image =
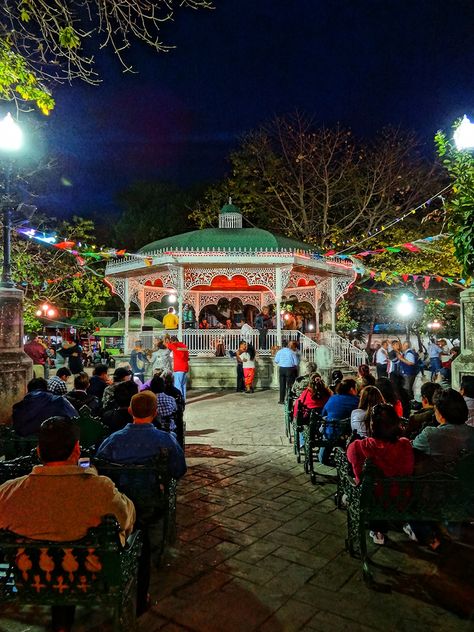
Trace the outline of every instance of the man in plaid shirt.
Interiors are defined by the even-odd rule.
[[[66,367],[63,367],[57,370],[56,375],[48,380],[48,392],[58,395],[63,396],[67,394],[67,383],[69,378],[72,374],[70,370]]]

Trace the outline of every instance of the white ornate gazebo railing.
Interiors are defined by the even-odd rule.
[[[362,364],[367,363],[368,358],[365,350],[361,350],[346,339],[333,332],[322,332],[320,338],[320,344],[324,344],[332,350],[334,358],[345,363],[355,370]]]

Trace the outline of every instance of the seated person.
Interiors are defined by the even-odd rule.
[[[389,378],[383,377],[376,381],[375,385],[379,390],[384,398],[385,402],[392,405],[397,413],[399,417],[403,417],[403,405],[399,393],[397,392],[393,383]]]
[[[72,390],[66,395],[66,399],[79,411],[83,406],[87,406],[92,413],[98,413],[100,406],[100,401],[96,396],[89,393],[88,389],[90,382],[88,374],[86,372],[82,372],[74,377],[74,389]]]
[[[336,392],[329,398],[322,411],[322,415],[330,421],[333,420],[341,420],[350,417],[352,411],[358,407],[359,403],[359,398],[357,394],[357,385],[355,380],[351,378],[344,378],[336,387]]]
[[[48,380],[48,392],[52,393],[56,395],[67,395],[67,383],[69,378],[72,374],[70,370],[66,367],[62,367],[57,370],[56,375]]]
[[[386,403],[380,391],[375,386],[369,385],[361,390],[359,406],[351,412],[351,430],[361,438],[365,438],[370,436],[370,417],[372,408],[377,404]]]
[[[333,393],[334,393],[337,386],[343,379],[344,378],[343,374],[341,370],[336,369],[332,371],[331,376],[331,381],[330,388]]]
[[[425,427],[435,427],[439,425],[436,419],[433,401],[434,395],[442,389],[441,385],[433,382],[426,382],[421,387],[422,409],[410,416],[408,425],[405,433],[410,439],[414,439],[419,433],[423,431]]]
[[[132,380],[133,375],[130,369],[123,367],[117,367],[114,372],[113,377],[113,383],[106,386],[103,393],[102,400],[102,409],[105,411],[116,407],[115,394],[115,389],[119,383]]]
[[[403,476],[408,476],[413,473],[414,465],[414,453],[409,440],[401,436],[400,419],[391,404],[377,404],[372,409],[370,421],[370,437],[352,442],[347,449],[347,458],[353,468],[356,482],[360,483],[365,460],[370,459],[383,475],[388,477]],[[384,544],[387,526],[383,521],[370,524],[371,529],[370,534],[375,544]]]
[[[417,470],[419,459],[421,469],[435,471],[456,461],[463,452],[474,453],[474,427],[467,425],[468,413],[467,405],[462,395],[452,388],[438,390],[433,397],[435,416],[439,425],[435,427],[427,427],[413,440],[413,448],[418,452],[422,453],[430,458],[428,463],[417,455]]]
[[[296,378],[290,390],[290,396],[293,400],[299,397],[300,395],[308,385],[310,377],[312,374],[317,372],[317,367],[316,363],[312,362],[308,362],[306,366],[306,373]]]
[[[101,403],[103,395],[106,387],[110,384],[110,380],[108,376],[108,367],[104,364],[99,364],[94,368],[92,377],[90,378],[90,382],[87,390],[90,395],[97,397]]]
[[[117,518],[121,528],[120,536],[123,544],[132,529],[135,519],[135,510],[132,502],[117,490],[111,480],[103,476],[98,476],[94,468],[85,469],[76,465],[80,454],[77,426],[67,418],[55,416],[44,421],[39,429],[38,452],[43,465],[36,465],[29,475],[8,481],[0,486],[0,529],[7,529],[20,535],[39,540],[64,541],[78,540],[86,535],[87,530],[100,524],[103,516],[111,514]],[[53,630],[71,630],[74,616],[74,606],[52,606]]]
[[[27,384],[27,394],[23,400],[13,405],[12,420],[12,424],[16,433],[21,436],[28,436],[37,434],[43,421],[48,418],[58,416],[70,418],[78,417],[79,413],[68,400],[63,397],[47,392],[48,384],[44,378],[34,378]]]
[[[177,405],[175,400],[172,396],[164,394],[164,380],[159,376],[155,374],[150,383],[150,391],[156,395],[158,406],[157,410],[158,416],[155,425],[160,429],[174,432],[176,429],[175,417],[177,410]]]
[[[174,398],[176,403],[177,408],[175,416],[176,432],[177,439],[180,446],[184,447],[184,421],[185,401],[180,390],[174,386],[174,377],[172,371],[165,371],[160,375],[164,381],[164,393]]]
[[[461,380],[460,392],[464,399],[468,408],[468,419],[466,423],[471,426],[474,426],[474,376],[470,375],[464,375]]]
[[[156,417],[158,404],[155,394],[150,391],[143,391],[133,396],[130,403],[130,410],[133,417],[133,423],[128,424],[122,429],[114,433],[104,440],[97,453],[97,457],[111,462],[140,464],[148,461],[160,453],[161,448],[169,449],[169,472],[175,478],[180,478],[186,471],[186,465],[183,452],[176,439],[174,434],[162,431],[153,426],[153,421]]]
[[[358,394],[364,387],[369,386],[375,386],[375,377],[371,374],[370,370],[370,366],[367,364],[361,364],[358,369],[358,375],[356,379]]]
[[[117,406],[116,408],[108,410],[102,415],[102,421],[109,429],[111,433],[115,432],[122,429],[129,423],[133,423],[133,418],[130,412],[130,404],[132,396],[138,393],[138,386],[132,381],[126,381],[118,384],[115,390],[115,402]]]
[[[323,381],[319,373],[315,372],[309,378],[308,386],[304,389],[295,402],[293,412],[293,413],[296,418],[299,406],[302,405],[310,410],[315,410],[320,413],[321,411],[332,394]]]

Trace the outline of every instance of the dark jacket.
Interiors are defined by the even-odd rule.
[[[74,406],[76,410],[80,411],[83,406],[87,406],[92,413],[97,412],[100,407],[100,403],[99,399],[95,396],[83,391],[77,391],[74,389],[65,396],[68,401]]]
[[[21,436],[25,436],[34,435],[38,433],[42,422],[52,416],[65,416],[71,418],[79,416],[79,414],[69,401],[62,396],[55,395],[51,393],[43,391],[34,391],[27,394],[23,400],[13,405],[12,422],[14,430]]]
[[[90,379],[89,387],[87,391],[89,395],[97,397],[101,402],[104,391],[108,384],[102,380],[99,376],[93,375]]]
[[[133,422],[133,418],[128,411],[128,408],[116,408],[112,410],[108,410],[103,414],[102,419],[102,423],[108,427],[111,433],[115,432],[122,429],[128,424]]]

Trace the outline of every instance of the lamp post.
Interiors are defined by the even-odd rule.
[[[12,170],[12,158],[21,148],[23,144],[23,134],[21,128],[14,120],[9,112],[0,122],[0,153],[6,157],[7,163],[6,169],[5,190],[3,210],[3,263],[0,287],[9,288],[13,288],[14,284],[11,277],[11,205],[10,193]]]

